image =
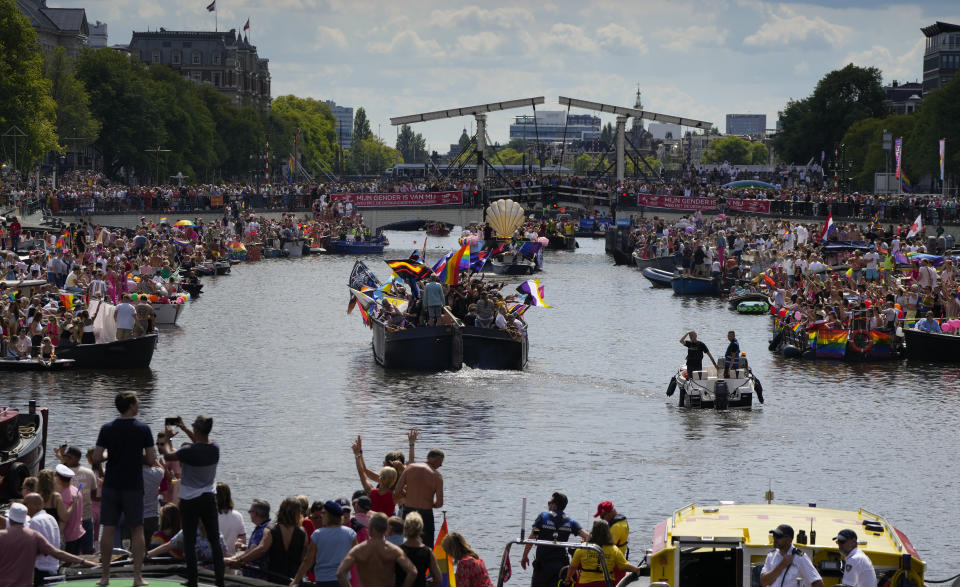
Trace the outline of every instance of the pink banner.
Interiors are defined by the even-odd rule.
[[[382,207],[391,207],[453,205],[461,205],[463,201],[462,192],[456,191],[446,192],[419,192],[397,193],[342,193],[330,195],[330,201],[349,201],[359,208]]]
[[[638,194],[638,205],[648,207],[687,211],[702,210],[714,210],[718,209],[717,198]],[[770,213],[770,200],[727,198],[726,203],[727,210],[768,214]]]

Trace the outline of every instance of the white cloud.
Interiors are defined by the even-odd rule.
[[[788,6],[781,5],[778,12],[769,10],[769,19],[755,32],[744,39],[743,44],[750,47],[763,47],[784,46],[800,42],[811,41],[823,41],[834,47],[838,47],[846,42],[854,32],[850,27],[829,22],[820,16],[810,17],[798,13]]]
[[[441,52],[441,46],[437,41],[430,39],[423,39],[417,32],[408,30],[396,34],[390,42],[376,42],[369,45],[370,52],[381,54],[389,54],[399,52],[412,52],[418,55],[424,56],[435,55]]]
[[[598,43],[587,35],[581,27],[566,23],[555,23],[550,30],[541,37],[542,44],[547,46],[554,45],[568,47],[577,51],[589,53],[596,53],[599,49]]]
[[[613,52],[622,52],[626,50],[635,54],[646,54],[648,50],[647,46],[642,36],[634,31],[629,30],[625,27],[615,23],[611,23],[607,25],[597,29],[596,33],[602,47]]]
[[[917,78],[919,73],[917,65],[921,62],[925,44],[924,39],[918,39],[908,51],[895,55],[887,45],[876,45],[862,51],[850,53],[842,60],[842,64],[852,63],[856,65],[866,67],[871,66],[879,68],[882,72],[885,80],[890,81],[894,79],[907,80]]]
[[[427,20],[427,25],[450,28],[455,27],[465,22],[470,21],[486,24],[495,24],[503,28],[518,27],[533,21],[533,15],[528,9],[521,7],[507,7],[491,9],[485,9],[474,5],[452,10],[435,10]]]
[[[324,49],[334,47],[342,49],[347,48],[347,38],[343,31],[336,28],[321,25],[316,26],[316,40],[313,46],[316,49]]]
[[[484,31],[476,34],[458,37],[457,42],[457,48],[462,52],[474,54],[488,54],[493,52],[503,43],[504,39],[498,34],[488,31]]]
[[[687,52],[699,48],[720,47],[724,45],[727,37],[727,31],[715,25],[691,25],[686,27],[663,30],[657,35],[664,40],[663,46],[671,51],[680,52]]]

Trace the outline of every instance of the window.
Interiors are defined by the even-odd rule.
[[[181,52],[176,50],[171,53],[171,63],[175,65],[180,65],[181,63]]]
[[[216,65],[220,65],[221,63],[221,53],[219,52],[214,52],[213,55],[213,64]]]
[[[192,77],[193,81],[199,83],[201,80],[201,72],[199,71],[193,71],[192,73]]]
[[[151,63],[157,64],[161,63],[161,51],[159,50],[154,50],[152,53]]]
[[[221,86],[221,73],[219,72],[213,72],[212,74],[212,78],[213,84],[216,88]]]
[[[192,64],[195,65],[200,65],[201,63],[201,53],[198,51],[193,51],[192,56]]]

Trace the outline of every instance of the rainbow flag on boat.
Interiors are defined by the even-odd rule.
[[[817,331],[816,338],[816,357],[828,359],[842,359],[845,354],[849,332],[845,330],[828,330],[822,329]]]

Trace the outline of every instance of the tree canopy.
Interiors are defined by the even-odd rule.
[[[404,160],[409,163],[423,163],[426,159],[426,142],[424,137],[419,133],[415,133],[409,125],[405,124],[400,128],[396,143],[396,148],[400,153]]]
[[[722,138],[711,141],[703,155],[702,162],[712,164],[727,162],[732,165],[768,165],[768,148],[762,143],[749,141],[737,136],[727,136]]]
[[[829,151],[839,142],[853,123],[866,118],[881,117],[887,113],[880,69],[872,67],[864,68],[850,64],[843,68],[830,72],[821,79],[810,96],[801,100],[790,100],[780,117],[781,129],[775,138],[774,146],[781,159],[789,163],[803,164],[812,159],[818,160],[821,151]]]
[[[0,134],[4,134],[2,147],[5,158],[17,164],[21,170],[27,169],[49,151],[59,151],[56,133],[56,106],[50,94],[50,83],[42,74],[44,58],[37,43],[36,32],[16,5],[14,0],[0,0]]]

